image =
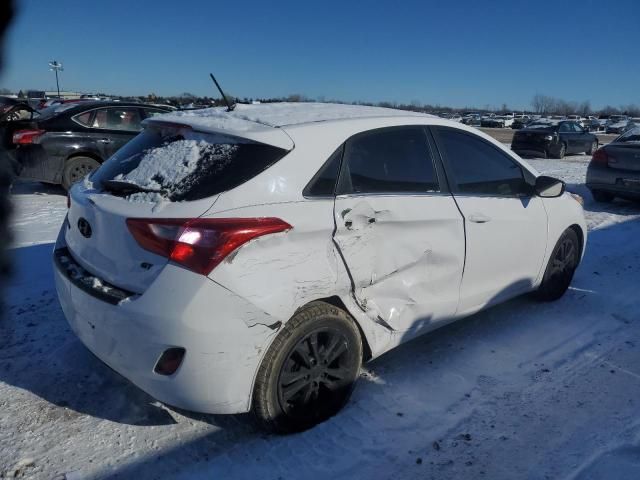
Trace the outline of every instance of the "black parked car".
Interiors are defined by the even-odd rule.
[[[596,201],[605,202],[613,200],[616,196],[629,199],[640,199],[640,126],[628,131],[610,143],[597,150],[594,154],[587,170],[586,183]]]
[[[15,121],[5,127],[4,141],[6,149],[12,149],[18,175],[22,178],[27,178],[49,183],[61,184],[66,190],[75,182],[91,172],[137,134],[141,129],[141,123],[145,118],[170,111],[165,107],[123,102],[86,101],[52,106],[33,115],[32,119]],[[7,144],[9,136],[12,144]]]
[[[552,121],[533,123],[521,130],[515,132],[511,146],[512,150],[522,156],[540,156],[556,158],[563,158],[565,154],[576,153],[585,153],[591,155],[598,149],[598,138],[573,121]]]

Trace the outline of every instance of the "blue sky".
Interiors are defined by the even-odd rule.
[[[500,107],[504,102],[512,108],[528,107],[535,92],[577,101],[590,100],[593,107],[640,103],[640,0],[415,1],[359,2],[354,1],[290,2],[246,1],[220,2],[207,0],[155,1],[17,0],[19,11],[8,38],[7,64],[0,86],[10,88],[54,89],[56,80],[46,64],[54,58],[65,64],[60,83],[63,89],[128,95],[192,93],[214,95],[208,72],[213,71],[230,94],[251,97],[281,96],[296,93],[328,99],[428,103],[455,106]]]

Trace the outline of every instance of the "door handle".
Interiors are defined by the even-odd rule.
[[[475,213],[470,215],[468,219],[472,222],[475,223],[486,223],[492,220],[491,219],[491,218],[483,214],[479,213]]]
[[[108,144],[112,143],[112,140],[107,138],[103,138],[98,140],[99,143]]]

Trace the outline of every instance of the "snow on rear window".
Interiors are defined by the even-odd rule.
[[[113,195],[126,197],[129,201],[157,203],[167,201],[189,201],[207,198],[234,188],[249,180],[282,158],[289,151],[240,138],[163,128],[147,128],[106,161],[90,178],[93,187]]]
[[[235,144],[211,144],[201,140],[179,140],[145,151],[137,167],[127,173],[115,175],[114,180],[135,184],[145,189],[166,192],[166,196],[170,198],[183,196],[196,182],[196,174],[200,171],[205,170],[211,174],[215,174],[223,170],[231,161],[239,146]],[[157,196],[146,196],[134,193],[134,200],[152,198],[157,201]]]

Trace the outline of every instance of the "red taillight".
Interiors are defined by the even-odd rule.
[[[17,145],[22,145],[35,143],[39,137],[46,133],[44,130],[34,129],[28,130],[19,130],[14,133],[12,139],[13,143]]]
[[[608,165],[609,158],[605,150],[601,148],[595,151],[593,155],[591,160],[592,164],[606,166]]]
[[[279,218],[218,218],[172,219],[131,218],[126,221],[131,233],[142,248],[167,258],[184,267],[197,273],[207,275],[228,255],[248,241],[264,235],[286,231],[293,227]]]

